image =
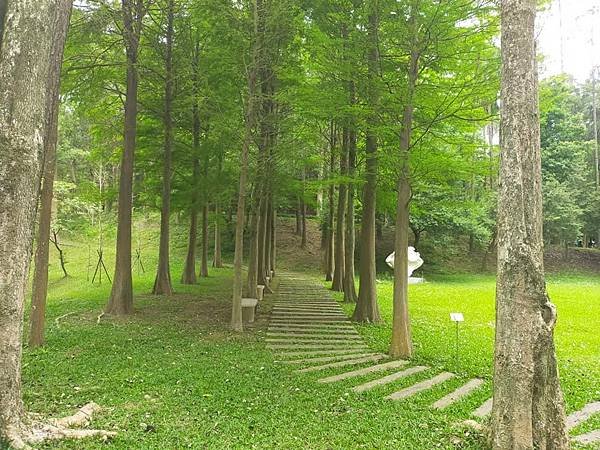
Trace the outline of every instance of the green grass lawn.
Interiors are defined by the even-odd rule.
[[[279,364],[263,343],[269,303],[262,304],[256,327],[241,335],[227,332],[230,309],[231,269],[212,270],[210,278],[201,280],[197,286],[175,285],[176,295],[171,298],[149,296],[154,276],[153,237],[143,249],[146,274],[135,275],[136,315],[124,320],[97,318],[108,297],[110,284],[93,285],[87,280],[88,246],[72,243],[65,248],[72,276],[61,281],[57,264],[52,265],[48,307],[47,344],[42,350],[24,350],[24,395],[28,409],[50,416],[68,415],[91,400],[104,407],[91,426],[119,432],[109,444],[94,440],[48,444],[45,448],[75,449],[286,448],[381,448],[414,449],[449,448],[482,449],[481,437],[457,425],[489,396],[492,358],[494,278],[480,276],[439,278],[422,285],[411,286],[411,309],[417,362],[433,369],[364,394],[353,394],[350,387],[376,377],[368,376],[329,385],[314,383],[317,378],[336,371],[298,375],[291,366]],[[560,321],[556,332],[563,384],[569,411],[600,398],[600,338],[596,329],[600,312],[600,282],[582,278],[552,278],[548,288],[559,309]],[[383,401],[383,396],[443,369],[457,372],[460,376],[441,387],[403,402]],[[387,324],[359,327],[372,349],[386,352],[390,335],[391,283],[379,283],[381,309]],[[473,375],[488,380],[483,390],[443,412],[433,412],[429,404]],[[458,371],[454,359],[454,329],[448,318],[451,311],[463,311],[466,321],[461,328],[461,356]],[[173,281],[181,275],[182,247],[174,247]],[[576,430],[582,432],[600,427],[599,417]],[[107,265],[112,268],[112,246],[107,245]]]

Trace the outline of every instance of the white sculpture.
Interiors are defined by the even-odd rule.
[[[417,269],[422,266],[424,262],[419,253],[412,246],[408,246],[408,277],[411,277],[412,273]],[[392,269],[394,268],[395,252],[393,252],[387,257],[386,262]]]

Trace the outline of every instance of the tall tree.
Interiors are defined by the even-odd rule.
[[[543,260],[541,175],[538,83],[536,64],[535,37],[536,0],[501,0],[502,50],[502,64],[501,158],[498,212],[498,272],[496,302],[496,325],[494,383],[494,399],[492,413],[492,444],[495,449],[519,448],[528,449],[565,449],[569,447],[562,392],[560,386],[553,336],[557,318],[556,307],[551,303],[546,291]]]
[[[161,212],[159,254],[157,272],[153,289],[153,294],[164,295],[171,295],[173,291],[171,280],[169,251],[171,188],[172,164],[172,157],[174,142],[173,119],[174,81],[173,56],[174,25],[175,7],[174,0],[167,0],[164,9],[165,23],[164,38],[165,42],[164,53],[165,72],[164,93],[164,111],[163,116],[164,138],[163,173],[162,205]]]
[[[54,180],[56,167],[56,154],[58,135],[58,125],[60,82],[60,74],[66,38],[72,6],[72,0],[62,0],[62,4],[58,5],[57,12],[55,35],[52,45],[48,87],[48,92],[46,112],[47,116],[44,140],[44,164],[42,174],[42,183],[40,197],[40,208],[37,237],[37,246],[35,256],[35,267],[32,285],[29,344],[33,348],[43,345],[44,341],[45,316],[48,282],[48,269],[50,234]]]
[[[133,184],[134,158],[137,132],[138,88],[138,62],[140,38],[142,30],[143,20],[147,10],[146,0],[122,0],[123,38],[127,62],[127,68],[123,134],[124,146],[121,161],[119,185],[117,237],[116,248],[116,262],[111,293],[105,311],[110,314],[120,315],[131,314],[133,310],[132,264],[131,255],[132,231],[132,206]]]
[[[24,411],[21,393],[21,364],[24,299],[30,260],[41,175],[44,163],[45,139],[51,118],[48,109],[56,104],[51,97],[57,93],[55,76],[60,73],[57,56],[64,44],[66,26],[63,22],[69,18],[70,1],[46,0],[37,1],[11,0],[0,2],[0,187],[0,273],[0,445],[5,442],[17,448],[24,447],[27,440],[32,438],[24,420]]]
[[[253,137],[253,132],[256,122],[257,107],[256,103],[258,68],[260,67],[259,54],[261,43],[258,28],[259,16],[263,0],[252,0],[253,31],[251,42],[251,58],[247,73],[248,90],[245,111],[245,127],[241,153],[241,161],[239,181],[235,236],[234,269],[232,309],[231,328],[236,331],[243,331],[242,314],[242,302],[243,267],[242,269],[246,196],[250,148]]]
[[[377,301],[376,280],[375,242],[376,224],[376,204],[378,169],[378,139],[376,133],[378,116],[377,112],[379,100],[378,85],[380,56],[379,51],[379,1],[375,0],[369,5],[367,30],[368,38],[368,84],[367,101],[370,109],[366,132],[366,163],[365,176],[366,180],[363,191],[363,205],[361,221],[359,269],[360,278],[359,291],[356,307],[353,314],[352,319],[361,322],[380,322],[381,318]]]

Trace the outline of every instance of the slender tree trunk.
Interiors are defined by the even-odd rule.
[[[345,242],[346,222],[345,218],[347,201],[347,186],[344,180],[338,187],[338,199],[336,219],[335,244],[335,259],[332,286],[332,290],[336,291],[343,292],[344,288],[345,260]],[[348,128],[344,126],[343,133],[342,146],[340,158],[340,176],[347,176],[348,156]]]
[[[276,235],[277,227],[277,211],[274,207],[272,212],[272,216],[271,245],[271,256],[270,260],[271,262],[270,269],[275,275],[277,264],[277,233]]]
[[[190,214],[190,224],[189,229],[187,254],[182,277],[182,284],[194,284],[197,282],[195,261],[196,257],[198,210],[198,193],[197,191],[199,175],[199,164],[197,158],[194,158],[193,165],[192,184]],[[194,148],[196,148],[196,133],[194,133]]]
[[[335,201],[335,186],[330,182],[328,193],[327,232],[327,239],[325,281],[333,281],[333,275],[335,259],[334,252],[334,223]],[[329,176],[330,180],[333,177],[335,164],[336,132],[334,122],[331,122],[330,143]]]
[[[409,154],[410,150],[414,110],[414,98],[419,70],[419,52],[417,48],[417,40],[418,27],[417,20],[418,8],[416,2],[412,5],[409,23],[409,29],[412,34],[412,44],[409,67],[407,96],[404,111],[399,147],[401,165],[397,187],[395,246],[392,337],[390,348],[390,357],[410,358],[413,351],[410,319],[408,303],[408,248],[409,216],[411,195]]]
[[[345,257],[344,292],[344,301],[350,303],[355,303],[357,300],[357,295],[355,283],[355,265],[354,261],[355,247],[355,217],[354,208],[355,194],[354,179],[356,167],[357,138],[354,120],[352,120],[349,127],[348,138],[348,167],[347,174],[352,180],[348,185],[347,197],[348,197],[346,216]],[[349,82],[350,104],[355,105],[355,86],[353,81]]]
[[[31,255],[41,176],[44,165],[44,153],[51,125],[51,115],[48,110],[55,103],[51,97],[58,92],[53,83],[53,74],[60,73],[57,55],[63,48],[66,26],[61,22],[69,18],[70,1],[48,0],[31,1],[15,0],[0,3],[0,194],[0,441],[16,445],[25,431],[23,403],[21,396],[21,364],[24,300]]]
[[[208,269],[208,241],[209,237],[208,216],[209,208],[208,203],[206,200],[203,205],[202,212],[202,247],[201,270],[201,277],[205,278],[209,276]]]
[[[543,261],[542,205],[538,86],[534,29],[536,10],[536,0],[501,0],[502,41],[502,72],[501,159],[498,216],[498,269],[496,303],[496,327],[494,381],[494,399],[492,413],[492,445],[494,449],[569,449],[563,398],[560,387],[553,335],[557,317],[555,306],[551,303],[546,291]]]
[[[265,253],[265,271],[267,276],[271,276],[270,272],[272,267],[272,257],[273,253],[272,249],[273,217],[272,196],[270,196],[268,203],[267,216],[266,233],[265,244],[266,248]]]
[[[295,234],[298,236],[302,236],[302,201],[300,196],[297,197],[295,214],[296,222]]]
[[[215,204],[215,209],[214,232],[214,249],[213,268],[223,268],[222,257],[222,246],[221,239],[222,239],[220,226],[221,220],[221,214],[220,205],[218,201]]]
[[[118,202],[118,215],[115,270],[111,293],[104,312],[111,314],[120,315],[132,314],[133,310],[133,295],[131,253],[132,231],[132,207],[134,156],[136,143],[137,125],[137,106],[138,74],[137,65],[140,33],[142,20],[145,14],[145,7],[142,0],[122,0],[123,24],[123,32],[127,58],[126,95],[124,113],[124,148],[121,160]]]
[[[251,298],[255,298],[257,290],[258,280],[258,259],[259,239],[258,232],[260,211],[262,202],[262,197],[257,194],[255,200],[257,205],[254,209],[251,221],[249,234],[251,239],[250,243],[247,280],[247,295]]]
[[[378,144],[375,129],[377,125],[377,114],[372,114],[368,119],[368,127],[366,133],[366,166],[365,173],[366,181],[363,193],[363,207],[361,220],[359,269],[360,277],[359,292],[356,307],[353,314],[352,319],[359,322],[371,322],[375,323],[382,322],[377,301],[376,278],[376,248],[375,244],[376,220],[376,199],[378,168]],[[371,7],[368,23],[369,50],[368,57],[369,85],[368,100],[372,109],[378,109],[379,99],[376,82],[378,76],[379,54],[378,46],[379,22],[379,14],[378,5],[376,1]]]
[[[306,223],[307,207],[306,202],[304,196],[305,196],[306,182],[306,169],[307,168],[303,167],[302,172],[302,193],[300,203],[301,225],[301,248],[304,249],[306,248],[307,240],[307,228]]]
[[[163,123],[164,127],[163,183],[161,217],[159,252],[157,272],[153,289],[153,294],[160,295],[172,295],[173,291],[171,280],[169,251],[170,221],[172,155],[174,138],[173,133],[172,111],[173,95],[173,60],[172,56],[173,46],[173,40],[174,0],[168,0],[165,13],[167,22],[165,40],[165,90]]]
[[[66,37],[71,13],[72,0],[62,0],[57,6],[57,15],[54,36],[51,53],[50,69],[48,78],[47,119],[44,143],[44,161],[40,199],[40,209],[34,275],[32,285],[32,293],[30,321],[29,347],[34,348],[44,344],[44,336],[46,301],[47,297],[50,232],[52,209],[53,189],[56,165],[56,152],[58,136],[59,97],[60,91],[60,74]],[[0,24],[3,24],[3,15],[0,11]]]

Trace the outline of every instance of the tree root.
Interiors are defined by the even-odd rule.
[[[58,419],[50,419],[46,421],[42,421],[38,415],[30,414],[26,421],[17,426],[9,426],[5,432],[6,438],[10,448],[21,450],[32,450],[31,445],[39,444],[44,441],[67,439],[80,439],[92,437],[100,437],[105,440],[109,439],[117,435],[114,431],[78,429],[72,427],[79,427],[86,426],[90,423],[93,413],[98,411],[101,408],[96,404],[92,402],[82,407],[78,412],[70,416]]]

